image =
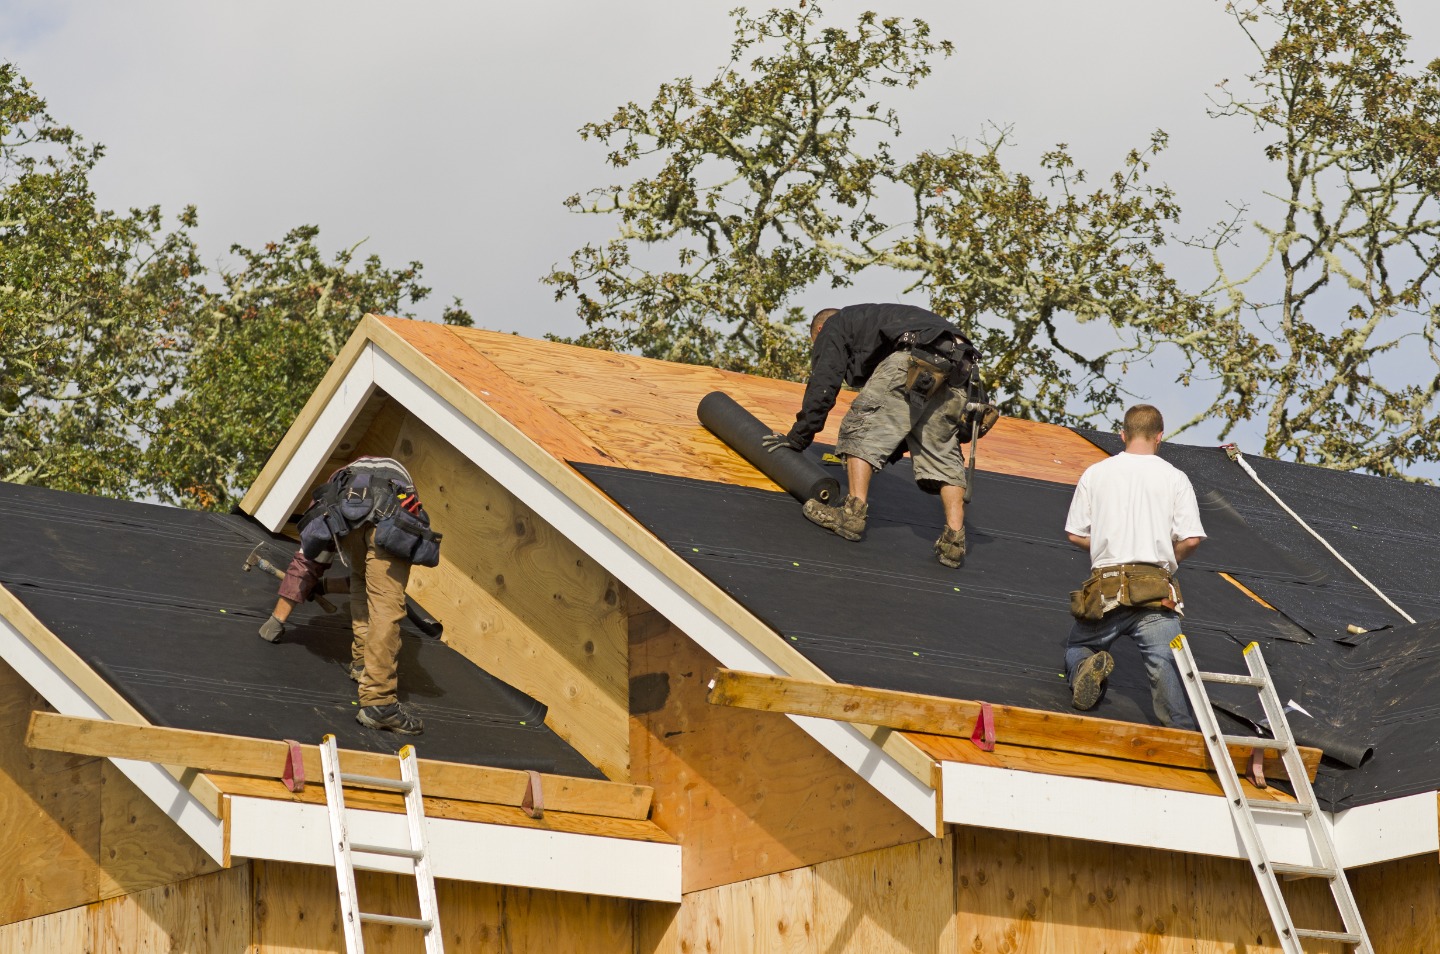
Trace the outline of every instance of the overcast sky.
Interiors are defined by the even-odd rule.
[[[648,101],[659,83],[681,75],[709,78],[728,58],[733,0],[515,3],[439,2],[94,2],[0,0],[0,58],[14,61],[50,102],[52,114],[109,149],[93,180],[102,202],[117,208],[159,203],[171,214],[190,202],[200,207],[202,250],[214,262],[232,242],[257,246],[300,224],[318,224],[328,251],[363,240],[391,266],[419,259],[435,292],[420,314],[434,318],[451,296],[461,295],[480,326],[535,335],[579,331],[572,305],[556,302],[537,279],[586,240],[606,237],[607,221],[567,213],[560,203],[569,194],[620,181],[605,165],[602,146],[581,142],[574,130],[628,100]],[[1057,142],[1068,142],[1082,167],[1105,173],[1159,126],[1171,133],[1171,146],[1154,171],[1176,189],[1193,232],[1224,215],[1226,199],[1258,199],[1268,173],[1258,141],[1240,121],[1206,118],[1207,95],[1222,78],[1244,76],[1254,55],[1218,0],[1036,0],[858,3],[828,0],[828,18],[848,25],[861,10],[924,18],[958,49],[917,92],[895,97],[906,131],[903,152],[979,136],[987,122],[1014,125],[1013,165],[1032,169],[1040,152]],[[1440,2],[1405,0],[1399,3],[1419,61],[1440,55]],[[900,280],[876,275],[854,293],[864,299],[896,297]],[[1176,270],[1203,285],[1203,267],[1176,257]],[[799,300],[807,308],[829,305],[832,295],[819,288]]]

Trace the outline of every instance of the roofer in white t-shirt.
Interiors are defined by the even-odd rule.
[[[1155,714],[1163,725],[1192,730],[1197,728],[1168,644],[1181,633],[1182,598],[1174,577],[1180,562],[1193,553],[1205,536],[1193,487],[1184,473],[1156,455],[1165,428],[1161,413],[1151,405],[1137,405],[1126,411],[1123,426],[1124,452],[1088,467],[1077,484],[1065,527],[1068,540],[1091,555],[1092,574],[1081,589],[1071,594],[1071,612],[1077,618],[1068,638],[1065,661],[1075,709],[1089,710],[1099,703],[1115,661],[1107,650],[1120,636],[1129,636],[1137,642],[1150,678]]]

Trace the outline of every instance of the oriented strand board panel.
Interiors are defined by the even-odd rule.
[[[633,954],[632,908],[629,901],[529,889],[441,880],[436,885],[445,950],[470,954],[553,954],[570,951],[604,954]],[[345,948],[340,929],[334,870],[324,867],[273,863],[255,863],[256,954],[343,954]],[[362,910],[412,916],[419,912],[412,878],[361,872],[356,879]],[[412,929],[367,925],[364,929],[367,954],[423,954],[423,943]]]
[[[628,741],[626,619],[620,600],[620,586],[602,567],[425,425],[411,417],[400,430],[392,455],[409,469],[436,529],[444,535],[438,568],[414,567],[408,592],[445,624],[445,641],[483,669],[548,706],[548,726],[611,779],[624,780],[628,772]]]
[[[631,781],[655,787],[654,821],[682,844],[682,884],[686,893],[929,837],[924,831],[785,716],[709,705],[705,686],[718,663],[653,610],[644,609],[631,618]]]
[[[712,390],[724,390],[776,430],[788,430],[800,406],[804,388],[799,384],[478,330],[386,318],[385,324],[417,347],[457,381],[558,458],[774,489],[774,485],[697,424],[696,406]],[[1086,466],[1108,455],[1064,427],[1006,418],[980,443],[979,469],[1074,484]],[[843,393],[817,440],[832,444],[853,393]]]

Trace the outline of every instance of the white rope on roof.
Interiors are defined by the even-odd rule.
[[[1236,445],[1227,443],[1223,448],[1232,461],[1236,461],[1254,481],[1262,489],[1300,525],[1318,541],[1360,581],[1364,584],[1391,608],[1409,623],[1416,623],[1415,619],[1408,614],[1367,578],[1332,546],[1329,542],[1316,531],[1295,511],[1284,502],[1262,479],[1244,458]]]

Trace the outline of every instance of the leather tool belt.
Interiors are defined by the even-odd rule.
[[[1178,586],[1169,572],[1158,565],[1137,563],[1116,565],[1095,568],[1080,589],[1071,592],[1071,614],[1079,621],[1098,622],[1109,612],[1119,607],[1138,607],[1171,610],[1183,616],[1184,603]]]

